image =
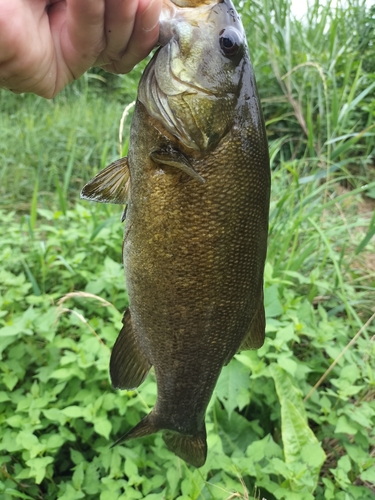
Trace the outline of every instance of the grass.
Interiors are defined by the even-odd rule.
[[[241,8],[266,119],[273,177],[265,298],[267,321],[267,342],[258,352],[243,352],[223,370],[206,418],[210,453],[203,469],[194,471],[166,450],[159,435],[109,450],[114,437],[136,423],[155,403],[155,382],[151,375],[138,391],[113,392],[108,383],[108,359],[127,300],[122,273],[120,208],[78,202],[79,189],[94,173],[119,156],[118,130],[124,106],[134,99],[142,64],[128,77],[115,77],[96,71],[77,82],[52,101],[0,91],[0,215],[1,234],[0,307],[0,496],[51,500],[144,498],[149,500],[255,498],[298,500],[372,499],[375,492],[375,367],[374,320],[375,286],[374,236],[375,232],[375,131],[374,127],[375,51],[372,41],[375,28],[375,13],[359,0],[350,0],[347,7],[331,10],[314,0],[304,23],[292,18],[287,0],[242,1]],[[129,132],[126,121],[123,137]]]

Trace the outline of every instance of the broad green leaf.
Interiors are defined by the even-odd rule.
[[[352,445],[347,443],[346,442],[345,449],[347,452],[349,457],[353,463],[359,465],[360,470],[367,468],[371,464],[372,467],[375,466],[375,459],[369,457],[368,450],[360,446],[354,442]]]
[[[296,461],[302,459],[301,455],[303,447],[309,444],[319,444],[313,432],[309,427],[306,420],[291,401],[285,400],[282,404],[282,436],[284,447],[285,459],[287,463]],[[321,452],[320,457],[320,466],[324,461],[326,456],[320,447]]]
[[[234,357],[238,360],[238,361],[251,370],[251,378],[253,379],[259,376],[262,376],[267,368],[265,361],[258,355],[257,351],[252,351],[244,351]]]
[[[335,496],[335,492],[334,494],[335,488],[334,483],[330,480],[326,478],[323,478],[323,482],[325,487],[325,497],[324,495],[325,500],[334,500]]]
[[[223,368],[217,383],[215,392],[227,411],[229,419],[236,406],[241,410],[250,401],[250,383],[248,371],[244,365],[235,359]]]
[[[45,338],[50,342],[52,342],[55,336],[56,331],[58,326],[57,317],[58,319],[57,313],[58,309],[55,307],[50,307],[48,311],[40,316],[41,317],[36,318],[35,323],[35,328],[39,335],[41,335]]]
[[[98,500],[118,500],[122,497],[119,497],[118,493],[113,491],[102,491],[100,495],[100,499]]]
[[[275,345],[277,345],[281,347],[283,344],[288,342],[292,340],[298,340],[298,337],[295,335],[293,323],[289,323],[286,327],[278,329],[277,334],[276,333]]]
[[[22,318],[15,323],[11,325],[0,328],[0,338],[17,336],[23,333],[24,333],[25,325],[24,320],[23,322]],[[29,329],[28,332],[30,334],[32,333]]]
[[[314,496],[305,492],[301,493],[297,493],[292,491],[291,492],[289,488],[278,488],[272,492],[277,499],[284,500],[314,500]]]
[[[85,492],[90,495],[97,495],[100,490],[99,469],[97,465],[93,462],[90,462],[87,466],[86,473],[85,471],[84,485],[83,487]]]
[[[175,497],[176,495],[177,490],[181,477],[176,470],[176,469],[172,468],[168,468],[166,476],[167,477],[168,485],[168,493],[170,497]]]
[[[20,428],[24,427],[24,419],[22,415],[18,414],[17,415],[13,415],[13,416],[6,419],[7,424],[15,428]]]
[[[109,462],[110,472],[110,477],[122,477],[123,475],[123,469],[122,458],[120,454],[119,449],[120,448],[116,447],[111,450],[109,450],[110,452]],[[104,460],[107,456],[103,454],[103,458]]]
[[[138,485],[142,483],[144,479],[138,475],[138,468],[134,461],[130,458],[126,458],[125,461],[124,471],[126,475],[128,478],[128,484],[132,486],[133,485]]]
[[[93,420],[94,426],[95,431],[99,434],[103,436],[108,440],[112,429],[112,425],[111,422],[104,417],[101,418],[96,418]]]
[[[271,458],[276,457],[281,458],[282,452],[279,446],[274,441],[271,435],[267,435],[262,439],[256,441],[249,446],[246,451],[246,456],[250,458],[253,462],[260,462],[266,458]]]
[[[70,450],[70,454],[72,462],[76,465],[77,465],[85,461],[84,455],[77,450],[76,450],[72,448]]]
[[[133,499],[138,500],[136,499],[141,499],[143,500],[143,496],[141,492],[137,490],[130,486],[128,486],[125,488],[125,492],[124,497],[122,500]]]
[[[5,337],[0,335],[0,360],[2,354],[8,347],[10,345],[17,340],[17,337],[12,335],[13,336],[5,336]]]
[[[280,354],[277,358],[277,362],[286,372],[292,376],[295,376],[298,366],[296,362],[292,358],[287,355]]]
[[[30,468],[30,477],[35,477],[36,484],[40,484],[44,478],[46,473],[46,469],[48,465],[54,462],[53,457],[47,456],[41,458],[37,457],[26,461],[26,463]]]
[[[61,496],[59,496],[59,500],[78,500],[82,498],[85,498],[85,494],[81,491],[78,491],[69,484],[66,484],[66,488],[64,494]]]
[[[151,493],[142,498],[144,499],[142,500],[161,500],[162,498],[166,498],[164,494],[165,493]]]
[[[363,402],[355,406],[345,407],[341,413],[343,413],[348,417],[349,421],[352,421],[358,424],[364,428],[372,428],[374,424],[375,412],[375,408],[372,408],[367,402]]]
[[[12,391],[16,385],[19,379],[18,379],[17,375],[16,375],[12,373],[6,373],[2,375],[2,381],[7,388],[10,390],[8,391]]]
[[[53,378],[60,380],[69,380],[73,377],[75,376],[82,380],[86,379],[85,378],[85,375],[83,371],[84,370],[82,370],[76,366],[71,366],[73,367],[56,369],[57,370],[53,371],[50,377]]]
[[[74,406],[69,406],[63,409],[62,412],[66,417],[71,418],[80,418],[85,416],[87,411],[83,408],[79,406],[73,405]]]
[[[271,285],[270,287],[266,287],[264,291],[264,300],[266,317],[271,317],[269,318],[280,316],[283,312],[283,308],[279,299],[278,288],[276,285]]]
[[[85,462],[82,462],[76,466],[72,477],[72,483],[75,489],[75,490],[80,491],[84,480],[84,477],[85,473],[84,473],[86,466]]]
[[[293,380],[287,372],[279,366],[274,363],[270,365],[270,370],[275,383],[275,386],[281,406],[287,401],[291,402],[296,408],[303,418],[306,418],[305,409],[302,400],[302,394],[301,390],[294,385]]]
[[[11,488],[7,488],[2,492],[5,494],[9,495],[14,498],[18,498],[28,500],[34,500],[33,497],[30,496],[26,494]]]
[[[365,481],[375,485],[375,466],[372,466],[372,467],[366,470],[360,474],[360,477],[362,481]]]
[[[340,457],[337,463],[338,467],[338,468],[342,469],[345,473],[349,473],[351,471],[352,467],[352,465],[350,459],[348,455],[343,455],[345,456]]]
[[[301,457],[306,464],[310,467],[314,469],[320,469],[325,460],[325,454],[319,442],[305,444],[301,450]]]
[[[52,408],[48,409],[44,409],[42,410],[44,415],[48,420],[52,421],[56,421],[63,425],[65,424],[68,417],[65,415],[63,411],[58,409],[59,408]]]
[[[0,403],[2,403],[10,400],[10,398],[8,394],[4,391],[0,391]]]
[[[47,450],[56,450],[62,446],[65,442],[64,438],[58,434],[54,434],[54,435],[49,436],[47,440],[45,445]]]
[[[335,433],[343,433],[351,435],[353,435],[357,434],[358,430],[358,428],[350,423],[348,419],[345,415],[343,415],[338,418],[336,427],[335,429]]]
[[[310,471],[310,475],[312,479],[312,485],[307,491],[312,494],[315,489],[318,481],[320,469],[326,458],[325,454],[313,432],[308,425],[306,414],[303,405],[301,393],[294,387],[290,378],[281,368],[274,364],[270,366],[281,407],[281,422],[282,438],[284,449],[285,460],[286,464],[301,464],[306,463]],[[298,490],[306,486],[306,480],[302,477],[294,476],[292,483],[292,487],[294,491]]]
[[[18,434],[17,439],[18,443],[23,445],[24,448],[30,450],[34,447],[39,444],[39,440],[38,439],[32,432],[26,431],[22,431]]]

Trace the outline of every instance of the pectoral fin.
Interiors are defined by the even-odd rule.
[[[138,387],[145,379],[151,367],[151,366],[140,345],[137,338],[132,324],[130,311],[128,307],[123,318],[123,326],[112,350],[110,362],[110,374],[113,387],[123,389],[132,389]]]
[[[254,317],[249,331],[242,343],[239,350],[243,350],[258,349],[263,345],[265,337],[265,315],[263,299],[263,292],[262,297],[259,304],[257,311]]]
[[[127,204],[130,184],[130,175],[127,157],[124,157],[112,163],[100,172],[88,183],[82,189],[80,197],[87,200],[104,203],[123,204]]]
[[[182,171],[196,180],[200,183],[205,183],[205,179],[198,174],[194,169],[187,158],[179,151],[172,148],[169,148],[164,150],[159,150],[151,152],[150,156],[153,161],[158,164],[163,165],[172,166],[177,168]]]

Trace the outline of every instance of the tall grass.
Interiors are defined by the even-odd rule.
[[[70,90],[50,102],[31,95],[15,96],[5,91],[0,91],[0,105],[3,109],[0,124],[0,188],[1,206],[27,211],[30,206],[35,187],[38,183],[38,197],[40,203],[52,207],[57,201],[65,212],[67,203],[78,200],[80,187],[92,176],[114,158],[118,156],[116,137],[124,102],[119,95],[115,100],[106,91],[101,95],[93,92],[92,94],[74,93]]]
[[[374,115],[375,65],[369,62],[374,59],[375,50],[371,41],[374,33],[375,25],[374,11],[366,10],[365,0],[352,0],[340,3],[337,9],[330,8],[330,1],[323,7],[318,0],[310,1],[307,17],[302,20],[293,19],[288,1],[265,0],[244,3],[245,21],[253,56],[260,94],[263,102],[270,137],[283,139],[282,158],[302,160],[306,170],[324,169],[328,175],[335,171],[345,174],[349,183],[355,186],[366,181],[374,175],[369,169],[373,162],[375,143]]]

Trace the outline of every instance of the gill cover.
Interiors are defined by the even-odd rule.
[[[249,64],[245,34],[237,13],[225,0],[217,3],[193,8],[179,8],[174,5],[165,8],[161,19],[160,44],[166,43],[159,49],[146,69],[139,86],[139,99],[146,108],[150,115],[157,119],[173,135],[187,147],[201,152],[213,149],[232,126],[236,110],[237,99],[240,94],[243,74]],[[192,3],[183,0],[182,4]]]

